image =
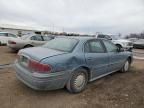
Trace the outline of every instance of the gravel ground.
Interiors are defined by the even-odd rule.
[[[134,61],[131,68],[129,72],[125,73],[122,73],[118,72],[100,79],[91,83],[89,83],[85,91],[81,93],[77,94],[71,94],[65,89],[50,91],[36,91],[29,88],[15,78],[15,72],[12,68],[8,68],[0,70],[0,107],[3,108],[144,108],[144,61],[140,60],[134,60]],[[0,64],[7,63],[13,63],[16,57],[16,53],[12,53],[8,48],[4,47],[0,47]]]

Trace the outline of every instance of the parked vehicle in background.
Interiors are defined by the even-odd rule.
[[[52,36],[44,36],[40,35],[36,34],[38,35],[34,34],[30,34],[32,35],[27,35],[20,37],[22,38],[13,39],[9,39],[7,45],[7,46],[13,50],[19,50],[19,49],[31,47],[40,46],[44,44],[50,40],[54,39],[54,37]]]
[[[133,42],[133,43],[137,41],[139,39],[137,38],[128,38],[128,40]]]
[[[142,49],[140,48],[144,49],[144,39],[139,39],[135,41],[133,46],[135,47],[133,48],[138,48]]]
[[[0,45],[6,45],[9,39],[14,39],[18,38],[18,36],[14,34],[6,32],[0,32]]]
[[[129,40],[121,38],[120,36],[116,35],[107,35],[103,34],[99,34],[98,33],[97,38],[104,38],[112,41],[116,46],[120,48],[124,48],[126,50],[130,50],[131,51],[133,47],[133,42]]]
[[[76,93],[80,92],[84,90],[88,82],[93,81],[97,79],[117,71],[121,70],[122,72],[126,72],[128,71],[133,58],[132,56],[132,52],[122,50],[116,47],[111,41],[103,39],[98,39],[90,37],[60,37],[52,40],[47,43],[43,46],[39,47],[23,49],[19,51],[18,56],[18,58],[15,63],[15,67],[17,78],[30,87],[37,90],[50,90],[62,88],[66,86],[67,89],[71,92]]]

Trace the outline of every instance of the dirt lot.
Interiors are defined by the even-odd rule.
[[[92,108],[90,107],[97,108],[144,108],[144,61],[140,60],[134,60],[134,62],[132,66],[130,71],[126,73],[122,73],[118,72],[98,80],[93,82],[89,84],[84,92],[77,94],[71,94],[66,91],[66,89],[57,90],[53,91],[35,91],[29,88],[22,83],[16,79],[14,71],[12,68],[0,70],[0,108],[53,108],[88,108],[86,107]],[[8,48],[4,47],[0,47],[0,64],[7,63],[12,63],[16,57],[16,53],[12,53]]]

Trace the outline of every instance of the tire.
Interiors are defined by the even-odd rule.
[[[24,46],[24,48],[29,48],[34,46],[31,45],[28,45]]]
[[[130,62],[131,61],[127,60],[121,70],[121,72],[124,72],[122,73],[129,71],[130,66]]]
[[[87,84],[88,80],[88,74],[86,70],[81,68],[82,69],[79,69],[74,72],[66,85],[66,89],[67,88],[69,92],[73,93],[77,93],[82,92],[85,88]]]

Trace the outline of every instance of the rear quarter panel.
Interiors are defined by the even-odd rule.
[[[84,53],[66,53],[68,54],[64,54],[51,57],[43,59],[41,62],[44,63],[52,65],[52,72],[59,72],[64,71],[71,72],[80,67],[80,66],[87,65],[85,64]]]

